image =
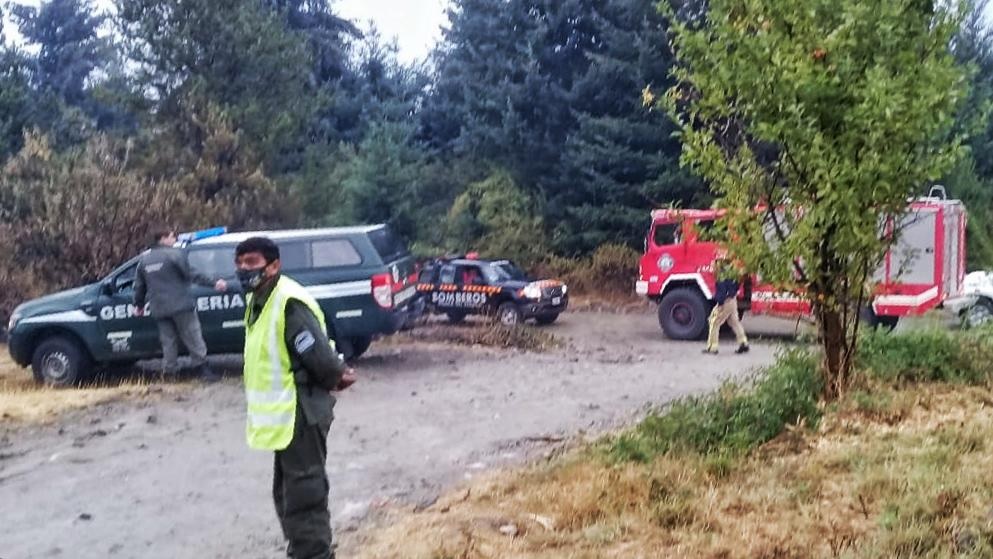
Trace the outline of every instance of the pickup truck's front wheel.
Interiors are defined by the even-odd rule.
[[[92,368],[92,363],[88,354],[76,341],[64,336],[56,336],[43,340],[35,349],[32,359],[32,368],[35,380],[56,387],[64,387],[76,385],[88,376]]]
[[[522,322],[523,317],[520,309],[517,304],[508,301],[499,306],[497,312],[497,319],[503,326],[510,327],[516,326]]]

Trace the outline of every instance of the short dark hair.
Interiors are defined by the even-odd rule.
[[[256,252],[262,254],[268,264],[280,258],[279,248],[272,240],[266,237],[251,237],[244,240],[237,245],[235,253],[236,258],[246,254]]]
[[[175,228],[170,226],[167,224],[157,224],[150,228],[150,241],[153,245],[159,243],[164,238],[175,232]]]

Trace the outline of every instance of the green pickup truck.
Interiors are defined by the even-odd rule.
[[[385,224],[359,227],[218,233],[184,243],[190,265],[204,275],[227,279],[229,286],[235,286],[234,249],[239,242],[251,236],[267,236],[279,244],[283,273],[306,286],[319,302],[340,351],[348,360],[364,353],[376,337],[394,333],[407,323],[417,295],[415,261],[404,244]],[[8,328],[8,347],[14,362],[32,367],[35,380],[58,386],[75,385],[97,370],[130,365],[138,360],[156,358],[162,354],[154,319],[134,314],[133,284],[139,256],[135,256],[97,283],[41,297],[21,304],[13,311]],[[243,350],[245,298],[239,291],[220,293],[208,287],[191,287],[209,354],[239,353]]]

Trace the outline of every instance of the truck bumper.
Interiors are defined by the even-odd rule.
[[[402,307],[391,312],[386,320],[386,325],[383,334],[392,334],[404,330],[412,328],[417,320],[426,312],[426,305],[423,298],[417,297]]]
[[[556,315],[565,311],[568,306],[568,296],[564,294],[558,304],[554,304],[552,299],[547,300],[543,299],[538,301],[530,301],[520,307],[524,318],[532,318],[542,316]]]

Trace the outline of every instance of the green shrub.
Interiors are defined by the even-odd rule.
[[[652,414],[632,430],[618,437],[610,448],[611,457],[618,460],[648,461],[658,455],[672,452],[688,451],[711,455],[733,455],[748,451],[777,436],[787,424],[803,422],[814,424],[819,418],[818,400],[822,387],[815,357],[806,351],[792,350],[782,353],[775,364],[743,382],[727,382],[716,392],[702,396],[685,398],[675,402],[666,411]]]
[[[993,370],[990,365],[993,361],[993,330],[981,329],[968,332],[958,332],[939,330],[924,330],[895,335],[879,331],[866,333],[860,340],[857,368],[869,378],[886,382],[952,382],[972,384],[982,384],[990,381]]]
[[[545,245],[544,225],[541,216],[540,202],[517,184],[507,171],[495,171],[483,180],[470,184],[465,191],[455,199],[444,223],[448,238],[448,249],[453,252],[472,251],[481,253],[484,257],[499,258],[509,258],[526,267],[530,267],[550,252]]]

